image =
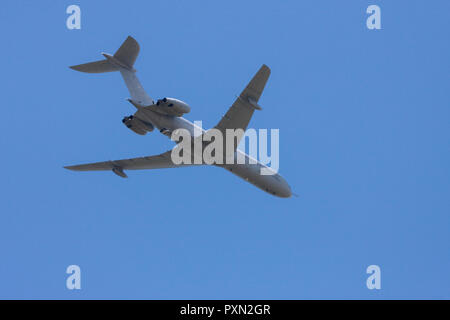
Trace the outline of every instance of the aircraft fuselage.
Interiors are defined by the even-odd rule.
[[[215,164],[215,166],[221,167],[227,170],[264,191],[276,196],[286,198],[292,196],[291,188],[282,176],[277,173],[270,175],[261,175],[261,168],[268,168],[267,166],[257,160],[253,159],[256,163],[249,163],[250,156],[238,149],[235,151],[235,159],[238,153],[245,158],[245,164]],[[193,138],[204,133],[204,129],[197,126],[188,120],[182,117],[176,117],[163,115],[144,107],[139,109],[135,116],[145,121],[152,123],[162,133],[170,138],[171,133],[177,129],[187,129]]]

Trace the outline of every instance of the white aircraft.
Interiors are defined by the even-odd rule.
[[[129,36],[114,55],[101,53],[106,59],[89,63],[77,65],[69,67],[75,70],[88,73],[100,73],[116,71],[120,72],[131,96],[128,100],[137,110],[134,115],[126,116],[122,121],[128,128],[141,135],[153,131],[155,127],[162,133],[170,137],[174,129],[187,129],[194,139],[198,137],[198,131],[202,136],[206,131],[183,118],[182,115],[190,111],[190,107],[182,101],[172,98],[165,98],[155,101],[147,94],[136,76],[136,71],[133,67],[139,52],[139,45],[135,39]],[[270,74],[270,70],[267,66],[263,65],[240,95],[215,127],[225,135],[226,129],[246,129],[255,109],[261,110],[258,102]],[[236,148],[241,137],[237,137],[234,147],[234,158],[240,157],[245,159],[245,164],[239,164],[235,162],[231,164],[213,164],[222,167],[270,194],[280,197],[287,198],[292,195],[291,189],[287,182],[277,173],[269,175],[261,175],[261,168],[271,169]],[[171,150],[159,155],[69,166],[64,167],[76,171],[88,171],[111,170],[120,177],[127,177],[124,170],[171,168],[189,165],[185,164],[176,165],[171,159]]]

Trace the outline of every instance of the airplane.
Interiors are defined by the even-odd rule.
[[[119,71],[127,87],[131,97],[128,101],[138,110],[133,114],[122,119],[124,125],[139,135],[143,135],[154,130],[155,126],[163,134],[170,137],[176,129],[187,129],[194,139],[198,137],[199,127],[182,117],[186,113],[190,112],[190,107],[183,101],[168,97],[155,101],[147,94],[137,77],[134,65],[140,50],[138,42],[129,35],[114,55],[102,53],[105,59],[83,64],[71,66],[70,68],[77,71],[88,73],[102,73]],[[262,66],[226,113],[214,128],[224,133],[228,129],[246,129],[255,109],[260,110],[258,102],[270,74],[270,69],[266,65]],[[253,185],[272,195],[283,198],[289,198],[292,194],[291,188],[284,178],[276,172],[269,175],[261,175],[261,168],[271,169],[262,163],[251,157],[237,148],[240,138],[238,137],[234,146],[234,157],[240,156],[246,160],[244,164],[232,163],[212,164],[224,168]],[[121,177],[126,178],[125,170],[155,169],[180,167],[194,164],[175,164],[171,157],[171,150],[161,154],[135,158],[65,166],[66,169],[77,171],[93,171],[110,170]],[[200,127],[200,133],[205,134],[205,130]]]

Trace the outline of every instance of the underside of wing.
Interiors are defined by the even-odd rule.
[[[261,108],[258,104],[259,99],[270,76],[270,68],[264,64],[253,77],[252,79],[219,122],[214,128],[221,131],[223,138],[223,150],[228,150],[226,146],[228,144],[226,140],[233,139],[233,154],[237,148],[241,139],[242,139],[255,110],[261,110]],[[227,134],[227,129],[234,130],[234,134],[230,138]]]
[[[215,128],[220,130],[224,134],[226,133],[226,129],[239,129],[246,130],[255,109],[261,109],[258,103],[260,97],[263,91],[270,74],[270,69],[264,64],[255,75],[233,104],[222,118]],[[237,149],[238,140],[235,146]]]
[[[64,168],[75,171],[94,171],[111,170],[115,173],[123,177],[127,177],[122,170],[134,170],[149,169],[172,168],[183,166],[187,166],[184,164],[178,165],[173,163],[171,157],[171,150],[159,155],[142,157],[118,160],[91,163],[69,166],[65,166]]]

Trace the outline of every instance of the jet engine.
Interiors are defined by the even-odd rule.
[[[150,123],[144,121],[132,115],[123,118],[122,121],[126,127],[127,127],[136,133],[140,135],[144,135],[148,132],[150,132],[154,130],[154,126]]]
[[[154,110],[159,113],[167,115],[175,116],[179,117],[185,114],[190,112],[190,107],[184,102],[177,99],[171,98],[162,98],[164,99],[159,99],[154,106]]]

